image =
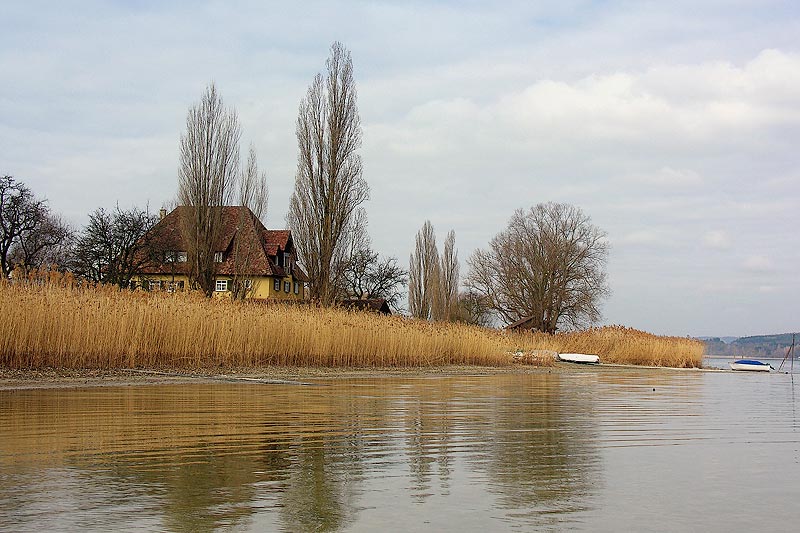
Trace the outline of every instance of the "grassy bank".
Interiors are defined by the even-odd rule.
[[[5,315],[0,323],[0,366],[7,368],[201,368],[279,366],[364,367],[421,367],[455,365],[504,366],[514,364],[510,352],[544,350],[598,353],[603,361],[683,367],[701,365],[702,345],[689,339],[658,337],[626,328],[610,327],[563,335],[514,334],[459,324],[430,323],[403,318],[303,306],[262,305],[207,298],[191,293],[174,294],[119,291],[111,287],[79,287],[70,278],[52,274],[42,278],[16,283],[0,282],[0,307]],[[549,357],[527,357],[527,363],[552,364]]]

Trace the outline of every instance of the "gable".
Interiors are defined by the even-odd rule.
[[[232,275],[237,272],[241,275],[254,276],[283,276],[291,274],[286,269],[278,266],[276,261],[278,253],[288,253],[294,258],[294,249],[290,230],[268,230],[248,208],[241,206],[226,206],[222,208],[222,227],[213,251],[224,253],[224,261],[217,266],[217,275]],[[192,215],[192,207],[179,206],[163,218],[151,229],[160,249],[172,251],[187,251],[188,247],[184,238],[183,224],[186,219]],[[185,263],[170,263],[168,264],[151,264],[147,269],[148,273],[185,273],[189,266]],[[292,273],[300,280],[306,281],[305,274],[295,266]]]

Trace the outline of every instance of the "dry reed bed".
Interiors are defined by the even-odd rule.
[[[14,283],[0,282],[0,305],[5,319],[0,323],[0,366],[8,368],[193,368],[283,366],[350,367],[422,367],[456,365],[506,366],[512,364],[510,352],[544,350],[598,353],[604,361],[671,366],[700,366],[703,345],[687,339],[658,337],[633,330],[615,327],[561,335],[513,334],[460,324],[431,323],[403,318],[306,306],[262,305],[207,298],[191,293],[174,294],[121,291],[112,287],[78,287],[70,277],[52,274]],[[540,364],[552,364],[547,358],[533,359]]]
[[[553,336],[541,333],[526,333],[518,334],[522,345],[564,353],[586,353],[599,355],[603,363],[673,367],[680,368],[698,368],[702,366],[704,347],[702,342],[690,338],[654,335],[649,333],[621,326],[606,326],[578,332],[559,334]]]

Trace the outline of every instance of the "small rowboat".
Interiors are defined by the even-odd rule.
[[[587,364],[599,364],[599,356],[597,355],[586,354],[570,353],[562,353],[558,355],[558,359],[561,361],[576,363]]]
[[[744,359],[740,360],[729,362],[729,364],[732,370],[747,371],[756,371],[769,372],[772,368],[770,364],[761,362],[756,360],[749,360]]]

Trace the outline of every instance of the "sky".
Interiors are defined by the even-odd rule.
[[[242,155],[252,143],[271,189],[267,226],[282,229],[293,186],[297,159],[295,128],[298,106],[315,74],[322,71],[332,42],[341,41],[352,53],[363,132],[362,160],[372,197],[366,206],[374,249],[407,263],[416,232],[430,219],[441,242],[454,229],[464,276],[467,258],[505,227],[514,210],[550,201],[575,204],[608,234],[610,296],[603,305],[603,321],[669,335],[743,336],[800,330],[800,235],[800,3],[763,0],[640,2],[563,0],[554,2],[159,2],[3,2],[0,10],[0,172],[24,182],[77,229],[97,207],[149,207],[152,211],[173,203],[177,192],[178,145],[188,110],[213,80],[227,105],[236,109],[242,126]]]

